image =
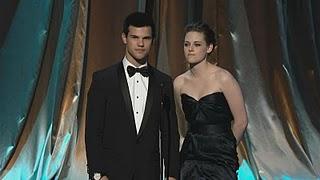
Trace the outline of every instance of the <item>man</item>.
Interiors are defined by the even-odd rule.
[[[122,36],[122,40],[126,48],[124,57],[122,61],[106,69],[94,73],[90,89],[88,93],[86,128],[86,147],[89,177],[95,179],[126,180],[160,180],[160,153],[164,158],[165,168],[170,179],[175,179],[178,174],[178,160],[179,154],[178,149],[179,139],[173,94],[173,87],[171,78],[152,67],[147,62],[147,57],[150,50],[155,33],[154,25],[152,19],[144,13],[136,12],[131,14],[125,19]],[[161,142],[161,152],[159,149],[159,134]]]

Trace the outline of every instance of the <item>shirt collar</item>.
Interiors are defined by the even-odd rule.
[[[133,67],[137,67],[130,62],[129,61],[126,57],[125,55],[122,61],[125,72],[127,78],[130,78],[127,71],[127,68],[129,65]],[[147,66],[147,62],[145,62],[145,63],[139,66],[139,68]]]

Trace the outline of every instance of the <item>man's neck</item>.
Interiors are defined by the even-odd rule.
[[[126,56],[126,58],[130,63],[136,67],[140,67],[140,66],[145,64],[147,60],[147,58],[141,59],[138,60],[131,57]]]

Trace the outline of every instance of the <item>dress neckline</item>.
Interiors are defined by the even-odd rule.
[[[183,93],[179,96],[186,96],[198,102],[207,97],[213,95],[218,94],[222,94],[223,96],[223,92],[219,91],[218,92],[214,92],[207,94],[203,96],[198,99],[195,98],[185,93]]]

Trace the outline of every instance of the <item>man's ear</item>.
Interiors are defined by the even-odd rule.
[[[127,44],[127,38],[125,33],[122,33],[121,38],[122,36],[122,40],[124,44]]]

